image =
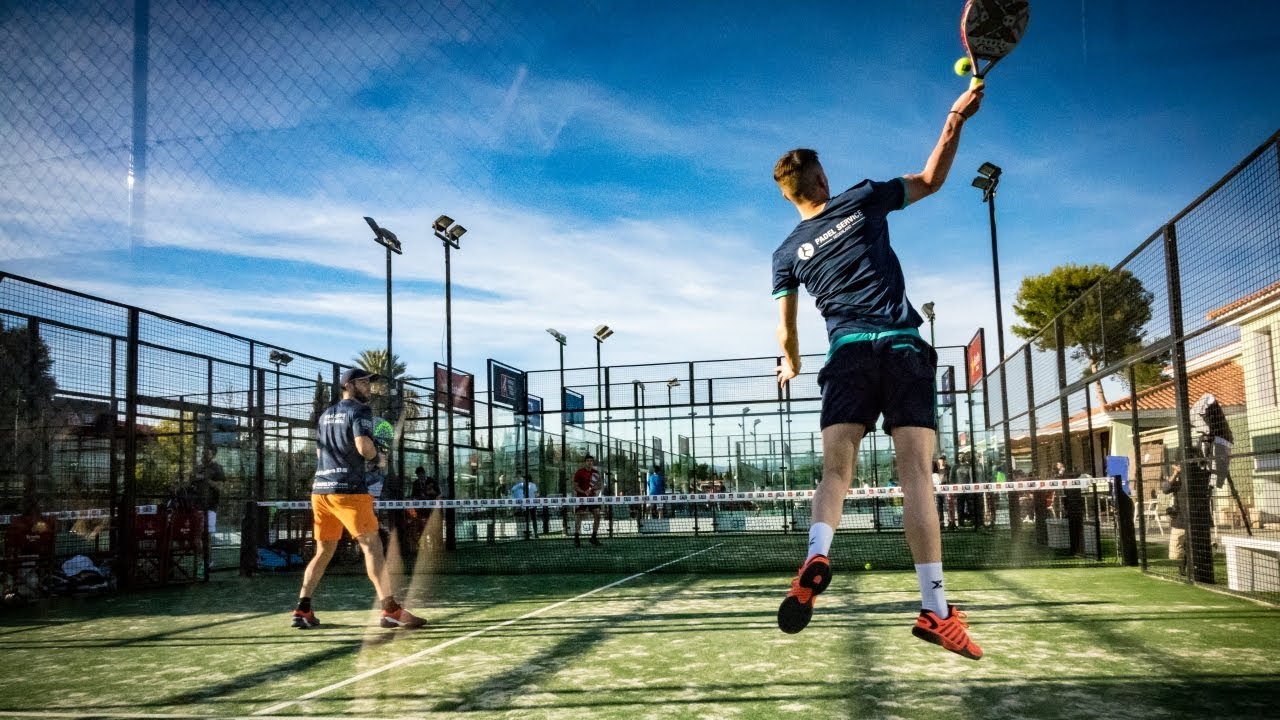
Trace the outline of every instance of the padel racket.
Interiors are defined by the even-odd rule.
[[[1029,0],[966,0],[961,21],[961,37],[967,56],[957,61],[955,68],[957,73],[963,75],[973,73],[970,89],[982,84],[987,73],[1001,60],[1012,52],[1025,33],[1029,20]]]

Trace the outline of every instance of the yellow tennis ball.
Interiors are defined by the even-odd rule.
[[[961,58],[956,61],[953,67],[955,73],[959,76],[964,76],[970,74],[973,69],[972,61],[967,56]]]
[[[868,562],[864,564],[864,569],[868,571],[872,569],[872,563]]]

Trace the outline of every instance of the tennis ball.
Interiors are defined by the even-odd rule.
[[[965,76],[972,72],[973,68],[971,59],[966,56],[961,58],[956,61],[953,67],[955,73],[959,76]]]
[[[868,571],[872,569],[872,563],[868,562],[864,564],[864,569]]]

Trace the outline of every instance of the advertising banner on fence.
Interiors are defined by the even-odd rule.
[[[562,400],[562,404],[564,411],[564,424],[582,426],[584,423],[584,417],[585,399],[583,395],[567,388],[564,391],[564,396]]]
[[[543,398],[531,394],[527,396],[527,410],[528,426],[536,430],[540,430],[543,425]]]
[[[490,386],[492,390],[492,402],[518,411],[526,406],[525,373],[508,365],[489,359],[490,373]]]
[[[985,378],[985,352],[984,331],[980,328],[967,346],[965,355],[967,371],[967,388],[970,392]]]
[[[446,375],[448,368],[444,365],[437,363],[435,367],[435,387],[434,402],[441,407],[446,407],[448,399],[444,392],[446,387],[452,387],[452,400],[454,411],[462,414],[471,415],[474,410],[474,379],[473,375],[453,369],[452,383],[446,383]]]

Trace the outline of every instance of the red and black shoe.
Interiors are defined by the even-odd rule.
[[[779,608],[777,618],[779,629],[788,634],[798,633],[806,627],[812,618],[815,598],[827,588],[831,580],[831,568],[829,560],[825,555],[816,555],[805,562],[792,582],[792,587]]]
[[[310,629],[319,626],[320,622],[312,610],[304,611],[294,609],[292,617],[292,627],[298,629]]]
[[[932,611],[922,609],[912,630],[913,635],[928,642],[939,645],[952,652],[973,660],[980,660],[983,655],[982,649],[972,641],[967,632],[968,625],[964,621],[968,616],[953,606],[948,606],[949,616],[945,619],[941,619]]]
[[[404,608],[400,608],[394,612],[383,611],[380,621],[381,627],[387,629],[417,629],[426,626],[426,621],[414,615]]]

